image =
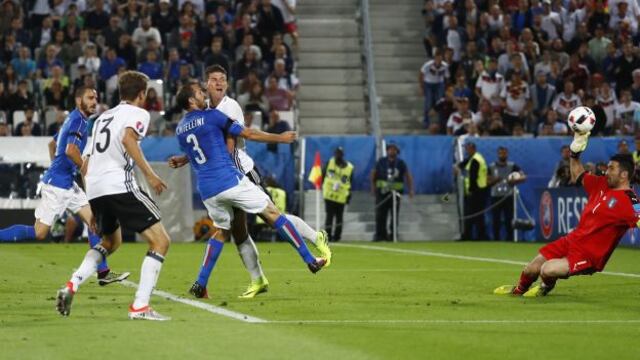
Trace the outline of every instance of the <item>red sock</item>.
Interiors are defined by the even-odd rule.
[[[531,277],[529,276],[523,271],[520,276],[520,278],[516,287],[514,290],[514,294],[522,294],[527,291],[532,284],[536,281],[537,277],[538,276]]]

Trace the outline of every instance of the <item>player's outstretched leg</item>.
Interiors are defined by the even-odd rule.
[[[545,296],[552,291],[556,284],[558,278],[566,278],[569,274],[570,270],[569,261],[565,258],[558,259],[552,259],[544,263],[541,267],[540,278],[541,276],[541,283],[527,291],[523,296],[528,297],[536,297]]]
[[[499,287],[494,290],[494,294],[501,295],[511,295],[520,296],[526,293],[539,276],[542,267],[546,260],[542,255],[537,255],[531,262],[527,264],[521,274],[517,284],[515,285],[504,285]]]
[[[80,285],[92,276],[96,271],[99,263],[103,261],[109,253],[108,249],[102,245],[98,244],[87,251],[87,252],[79,268],[73,273],[71,278],[62,289],[57,292],[56,301],[56,308],[61,315],[66,316],[70,314],[71,305],[73,297],[78,290]]]
[[[328,243],[328,233],[324,230],[316,231],[303,220],[297,216],[289,214],[285,216],[296,228],[304,239],[309,240],[320,254],[320,256],[326,260],[325,268],[326,267],[330,266],[331,262],[332,253]]]
[[[130,305],[128,315],[129,319],[135,320],[139,319],[161,321],[170,320],[171,318],[160,314],[154,310],[149,304],[151,295],[153,290],[156,285],[164,260],[169,248],[170,240],[168,235],[163,225],[159,221],[141,233],[149,244],[149,248],[141,266],[140,280],[133,304]]]
[[[45,240],[49,232],[50,226],[37,219],[34,225],[14,225],[0,230],[0,242],[18,242],[28,240]]]
[[[98,266],[97,271],[98,283],[101,287],[116,282],[124,281],[130,274],[128,271],[121,274],[111,271],[105,258]],[[77,212],[77,213],[86,225],[91,229],[91,224],[93,216],[91,209],[89,205],[83,205]],[[101,242],[101,237],[92,231],[88,231],[89,246],[93,247]]]
[[[289,221],[285,215],[281,214],[277,208],[270,202],[262,214],[276,230],[281,237],[285,239],[294,247],[308,267],[311,272],[315,273],[322,269],[326,263],[326,259],[322,258],[315,258],[309,250],[300,234],[294,225]]]
[[[207,285],[212,271],[223,249],[224,239],[218,239],[215,237],[220,237],[221,232],[219,230],[208,242],[204,255],[198,278],[194,283],[189,291],[194,296],[197,298],[208,298]]]
[[[248,231],[247,226],[246,213],[238,209],[234,209],[234,219],[232,225],[232,238],[237,247],[238,253],[245,267],[250,274],[251,282],[245,291],[237,297],[246,299],[253,298],[257,295],[268,291],[269,283],[264,273],[259,260],[259,254],[256,246]]]

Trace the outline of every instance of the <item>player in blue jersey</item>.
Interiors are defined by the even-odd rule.
[[[100,242],[100,237],[95,234],[91,226],[93,215],[84,191],[74,181],[83,162],[82,154],[87,142],[87,119],[96,112],[97,104],[97,94],[94,88],[81,87],[76,90],[75,95],[76,108],[70,113],[59,131],[49,144],[49,150],[52,161],[50,167],[45,173],[40,184],[41,192],[41,200],[35,211],[35,226],[21,225],[14,225],[8,228],[0,230],[0,241],[44,240],[56,218],[64,213],[67,209],[76,214],[89,226],[89,242],[92,247]],[[119,274],[111,272],[105,260],[100,264],[98,274],[99,284],[103,286],[113,282],[125,280],[130,273]]]
[[[196,174],[198,190],[216,229],[214,237],[210,241],[207,257],[208,265],[213,268],[225,242],[229,240],[234,207],[251,214],[260,214],[284,238],[297,250],[311,272],[318,272],[326,263],[326,259],[313,257],[295,226],[276,208],[267,195],[238,170],[227,148],[226,136],[242,137],[250,140],[264,142],[293,142],[297,137],[296,132],[286,132],[282,134],[272,134],[248,128],[230,119],[218,110],[205,110],[205,96],[200,84],[195,83],[182,87],[176,98],[178,105],[188,112],[178,125],[176,132],[181,149],[186,155]]]

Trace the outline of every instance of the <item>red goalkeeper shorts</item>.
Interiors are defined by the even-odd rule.
[[[567,258],[569,265],[569,276],[580,275],[589,275],[602,270],[595,267],[594,264],[600,263],[592,258],[589,254],[576,244],[568,240],[566,236],[564,236],[540,248],[539,253],[547,260],[563,258]]]

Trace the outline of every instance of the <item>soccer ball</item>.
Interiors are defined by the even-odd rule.
[[[580,134],[584,134],[592,130],[596,122],[596,118],[594,112],[588,107],[584,106],[580,106],[572,110],[569,114],[567,122],[570,128],[575,132]]]

